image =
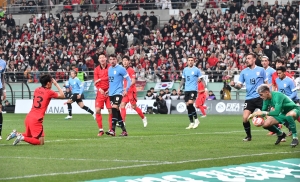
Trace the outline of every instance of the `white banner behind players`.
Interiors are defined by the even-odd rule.
[[[64,102],[66,102],[66,100],[51,100],[51,101],[46,111],[47,114],[68,114],[68,112],[67,105],[64,105]],[[15,113],[19,113],[26,114],[30,111],[32,104],[32,100],[26,99],[22,99],[24,100],[16,100],[16,102]],[[153,102],[154,104],[155,100],[138,100],[137,105],[143,112],[144,114],[147,110],[148,106],[153,107]],[[84,110],[79,107],[75,102],[73,105],[72,103],[72,113],[75,114],[89,114]],[[83,100],[84,104],[89,107],[91,108],[95,108],[95,101],[93,100]],[[131,104],[127,104],[126,106],[126,110],[127,114],[136,114],[136,111],[131,108]],[[106,108],[105,108],[100,112],[103,114],[108,114],[108,112]],[[167,102],[168,107],[170,112],[170,106],[171,102]]]

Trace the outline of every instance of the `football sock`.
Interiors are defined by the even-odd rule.
[[[282,132],[277,126],[278,125],[273,125],[267,128],[265,128],[263,129],[269,130],[269,131],[277,134],[277,136],[279,136],[283,133]]]
[[[40,140],[36,138],[28,137],[24,137],[24,141],[30,144],[35,145],[40,145]]]
[[[112,129],[112,114],[109,114],[108,120],[109,128],[110,129]]]
[[[189,104],[190,109],[191,107],[191,112],[193,113],[191,113],[194,118],[197,119],[198,118],[196,110],[193,104]]]
[[[0,137],[2,132],[2,131],[3,117],[2,112],[0,112]]]
[[[96,119],[98,126],[99,129],[102,129],[103,127],[102,120],[102,116],[100,112],[100,114],[96,113]]]
[[[119,116],[118,111],[116,108],[112,108],[112,130],[115,131],[116,124],[118,121],[118,116],[119,118],[118,114]]]
[[[120,111],[118,111],[118,112],[118,116],[119,114],[118,121],[118,122],[123,132],[124,130],[126,133],[126,129],[121,115]]]
[[[252,137],[251,134],[251,127],[250,122],[243,122],[244,129],[248,137]]]
[[[187,108],[188,112],[188,116],[190,120],[190,124],[191,123],[195,122],[193,120],[193,116],[191,110],[191,109],[188,104]]]
[[[292,133],[292,137],[295,138],[297,138],[297,133],[295,121],[293,117],[291,116],[286,116],[286,120],[288,121],[289,127]]]
[[[67,103],[68,108],[69,116],[72,116],[72,107],[71,103]]]
[[[125,122],[126,118],[126,108],[122,108],[120,109],[121,111],[121,115],[124,122]]]
[[[85,106],[82,107],[84,108],[81,108],[92,114],[93,116],[94,113],[89,107]]]
[[[289,131],[291,131],[290,128],[289,123],[288,122],[284,122],[283,124],[287,129],[288,127]]]
[[[139,107],[136,106],[135,110],[137,113],[141,118],[141,119],[145,119],[143,118],[145,117],[142,111]]]
[[[203,116],[204,115],[205,116],[206,115],[205,108],[206,110],[206,106],[199,106],[199,108]]]

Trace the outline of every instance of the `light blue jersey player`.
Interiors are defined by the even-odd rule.
[[[118,123],[122,130],[122,132],[120,136],[128,136],[125,126],[123,122],[123,117],[122,119],[120,111],[119,109],[123,96],[125,96],[131,85],[131,80],[125,68],[117,64],[117,60],[116,55],[113,54],[109,56],[109,61],[111,65],[108,70],[109,84],[108,94],[110,98],[110,102],[112,103],[112,129],[106,132],[107,135],[115,136],[115,128],[117,123]],[[127,83],[126,90],[124,90],[123,85],[123,80],[126,79]]]
[[[278,91],[286,95],[293,101],[296,103],[298,103],[299,99],[297,95],[296,87],[294,82],[290,77],[286,76],[286,68],[283,66],[281,66],[276,69],[278,76],[275,81],[276,81],[276,86],[277,84]]]
[[[186,103],[188,114],[190,122],[189,126],[185,128],[188,129],[197,128],[200,123],[197,116],[196,110],[194,106],[194,103],[197,97],[198,89],[198,82],[202,81],[205,82],[200,78],[202,78],[202,74],[198,68],[194,66],[194,58],[189,56],[188,61],[188,65],[183,71],[182,75],[182,79],[178,90],[178,94],[183,84],[185,84],[185,88],[184,92],[185,96],[184,98]]]
[[[75,70],[71,70],[70,73],[70,77],[68,81],[66,82],[65,87],[71,89],[72,94],[71,96],[65,104],[69,105],[68,106],[68,111],[69,115],[64,119],[72,119],[72,103],[75,102],[79,105],[79,107],[85,110],[91,114],[92,114],[95,120],[95,116],[94,113],[89,107],[85,106],[82,100],[82,94],[84,90],[84,88],[83,84],[79,79],[77,76],[77,72]]]
[[[0,81],[1,79],[0,84],[0,141],[2,138],[1,134],[2,132],[3,117],[2,114],[2,99],[5,100],[6,98],[5,82],[5,78],[4,76],[6,68],[6,61],[4,61],[4,60],[0,58]]]
[[[266,72],[266,75],[268,79],[268,84],[270,88],[271,91],[272,89],[272,76],[275,71],[276,73],[276,70],[269,66],[269,58],[266,56],[262,56],[261,61],[261,63]]]
[[[245,85],[246,83],[246,99],[244,104],[243,119],[243,124],[245,131],[247,135],[243,140],[244,141],[251,141],[252,139],[250,121],[249,123],[248,118],[255,110],[256,109],[262,109],[263,101],[260,97],[260,96],[257,92],[257,88],[262,84],[267,83],[268,79],[266,75],[265,69],[261,67],[255,65],[256,58],[256,54],[254,53],[249,53],[246,57],[246,63],[248,67],[249,68],[246,68],[241,72],[239,77],[239,81],[236,83],[233,81],[231,81],[230,85],[235,88],[237,89],[241,89],[244,83]]]

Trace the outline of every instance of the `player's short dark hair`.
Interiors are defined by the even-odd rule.
[[[193,59],[194,61],[194,57],[193,56],[189,56],[188,59]]]
[[[48,82],[52,82],[52,76],[49,74],[45,74],[47,75],[42,75],[39,80],[43,87],[45,87],[46,86]]]
[[[102,55],[106,57],[106,54],[103,52],[101,52],[98,57],[100,57]]]
[[[150,90],[154,90],[154,87],[151,87]]]
[[[108,56],[114,58],[118,57],[114,54],[112,54],[110,55]]]
[[[248,53],[247,56],[250,55],[254,57],[255,58],[258,56],[254,53]]]
[[[257,93],[260,93],[266,91],[270,91],[270,89],[268,85],[267,84],[264,84],[260,85],[257,89]]]
[[[276,65],[278,63],[282,63],[280,64],[285,65],[285,62],[281,59],[276,59],[276,63],[275,61]]]
[[[123,61],[123,59],[127,59],[129,62],[130,60],[129,56],[123,56],[122,59]]]
[[[152,91],[148,90],[147,89],[147,93],[150,93]]]
[[[286,72],[286,67],[285,66],[281,66],[277,68],[276,67],[276,71],[279,71]]]

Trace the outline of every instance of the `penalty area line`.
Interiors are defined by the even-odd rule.
[[[287,154],[300,153],[300,151],[296,151],[292,152],[284,152],[262,153],[243,155],[228,156],[213,158],[205,158],[192,160],[188,160],[171,162],[165,162],[142,164],[127,166],[123,166],[107,168],[102,168],[87,170],[76,171],[64,172],[53,173],[37,174],[20,176],[1,178],[0,179],[1,180],[8,180],[21,179],[39,177],[52,176],[63,175],[78,174],[96,172],[102,171],[106,171],[122,169],[136,168],[143,167],[155,166],[164,165],[181,164],[186,163],[197,162],[206,161],[210,161],[228,159],[236,158],[249,157],[261,156],[268,155]]]

